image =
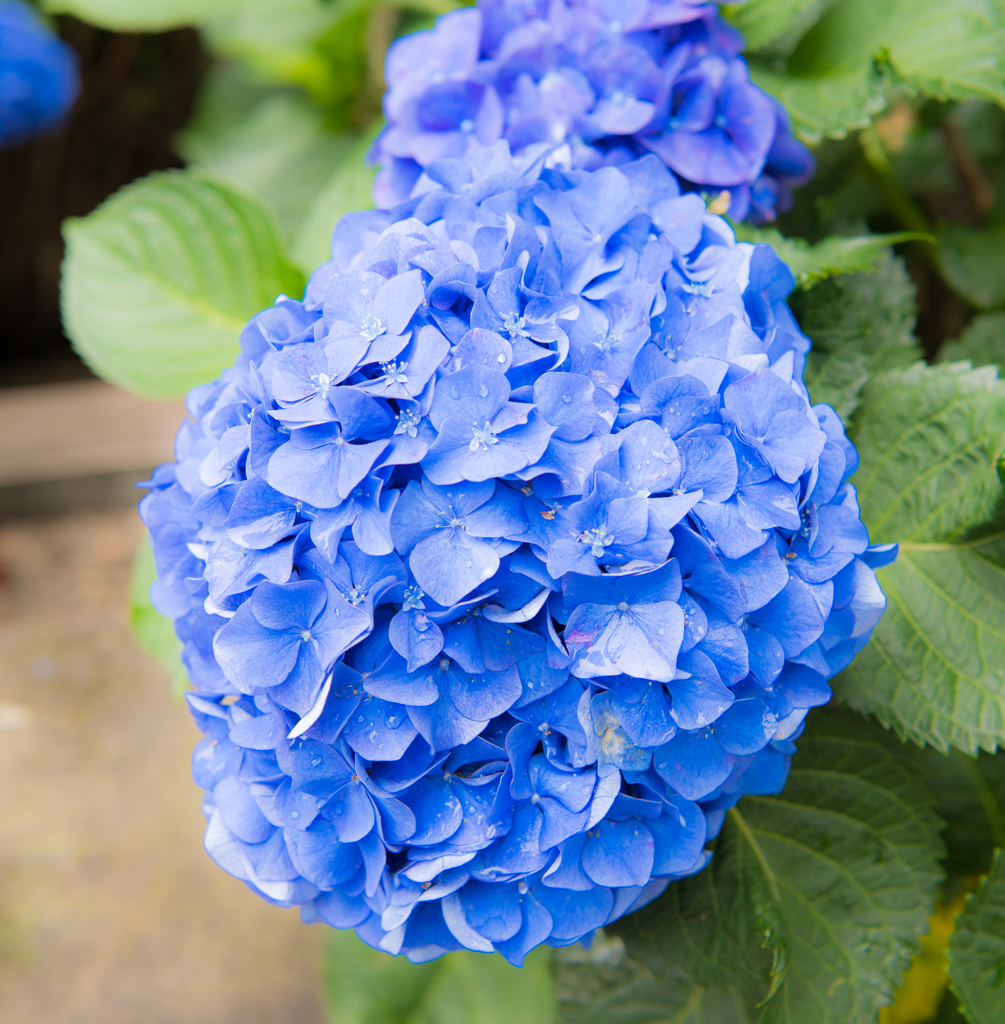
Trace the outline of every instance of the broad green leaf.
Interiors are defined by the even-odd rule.
[[[750,1018],[739,994],[732,988],[705,989],[678,970],[659,980],[648,967],[627,955],[623,941],[618,936],[608,937],[600,932],[594,935],[589,951],[579,944],[558,950],[555,957],[555,987],[558,1004],[557,1024],[716,1024],[750,1024]]]
[[[801,328],[814,344],[807,358],[805,381],[813,402],[830,404],[846,422],[857,407],[860,391],[871,375],[889,369],[909,366],[922,355],[913,336],[915,313],[914,287],[901,261],[887,251],[878,253],[876,270],[872,273],[852,273],[832,278],[791,296],[790,303]]]
[[[672,885],[661,899],[614,926],[632,958],[646,964],[657,978],[685,976],[706,990],[742,990],[750,1019],[788,1024],[856,1024],[873,1019],[906,966],[930,912],[939,878],[939,822],[913,752],[879,729],[849,713],[814,712],[781,796],[748,796],[728,815],[710,868],[695,877]]]
[[[157,32],[184,26],[201,24],[208,18],[227,14],[241,5],[244,0],[43,0],[40,6],[49,14],[70,14],[99,27],[119,32]]]
[[[959,338],[944,344],[940,350],[938,358],[940,362],[957,362],[968,359],[975,367],[987,365],[997,365],[1001,377],[1005,372],[1005,312],[993,312],[978,315],[973,319]]]
[[[929,786],[937,799],[936,811],[948,824],[943,836],[947,849],[946,868],[953,884],[988,870],[994,849],[1005,845],[1005,753],[968,755],[956,750],[944,754],[928,747],[920,756],[922,765],[930,776]]]
[[[782,67],[766,63],[752,65],[753,79],[785,103],[797,132],[810,141],[868,125],[871,116],[883,108],[889,88],[897,82],[939,99],[979,98],[1005,103],[1002,56],[1005,51],[1005,34],[999,9],[989,0],[959,0],[949,5],[940,0],[892,0],[883,4],[870,0],[837,0],[805,34]]]
[[[331,258],[331,240],[333,231],[339,219],[348,212],[373,208],[371,191],[376,168],[366,166],[365,157],[376,131],[370,131],[356,141],[347,152],[329,180],[315,196],[314,201],[304,217],[292,246],[293,257],[298,266],[308,274],[321,263]]]
[[[190,126],[180,139],[179,150],[191,165],[198,166],[217,178],[255,195],[276,214],[287,240],[294,239],[318,195],[330,180],[333,169],[342,165],[353,150],[353,137],[327,132],[322,111],[299,92],[275,90],[235,123],[221,127],[213,113],[213,97],[208,97],[204,126]]]
[[[889,48],[889,58],[897,78],[926,96],[942,100],[982,99],[1000,104],[1005,103],[1005,65],[1002,60],[1005,29],[1001,8],[995,0],[954,0],[950,5],[938,0],[898,0],[893,5],[893,36],[882,44]]]
[[[853,480],[857,488],[863,519],[876,543],[951,544],[965,543],[967,531],[991,518],[1003,492],[993,464],[1005,445],[1005,382],[999,381],[994,367],[973,370],[964,363],[928,367],[919,363],[905,370],[893,370],[873,379],[865,389],[853,426],[853,437],[860,450],[860,468]]]
[[[977,308],[988,309],[1005,305],[1005,230],[980,229],[961,225],[947,228],[940,233],[938,255],[943,276],[952,289]]]
[[[742,241],[769,244],[792,271],[798,287],[807,288],[815,282],[835,275],[873,270],[891,245],[910,240],[934,240],[930,236],[917,232],[905,232],[847,237],[832,236],[812,245],[802,238],[785,238],[775,229],[760,228],[744,223],[734,225],[737,240]]]
[[[1005,1006],[1005,861],[999,851],[995,858],[992,870],[960,916],[949,946],[949,960],[952,991],[959,1001],[961,1009],[969,1024],[1000,1024]]]
[[[85,218],[65,221],[66,256],[63,264],[62,309],[65,328],[78,351],[99,376],[146,397],[163,398],[181,396],[192,386],[212,379],[233,362],[238,350],[237,338],[247,319],[274,301],[278,293],[300,294],[303,287],[303,275],[289,264],[270,214],[253,198],[196,171],[158,173],[126,187]]]
[[[830,0],[745,0],[747,2],[724,4],[720,10],[734,26],[742,32],[748,49],[755,52],[771,48],[781,40],[791,37],[793,47],[799,38],[817,19]]]
[[[129,596],[129,609],[130,623],[140,646],[160,662],[170,676],[172,693],[177,697],[188,687],[188,680],[180,658],[181,644],[174,631],[173,621],[156,610],[150,599],[150,587],[156,578],[156,568],[148,537],[145,535],[138,548],[132,567]]]
[[[555,1008],[551,970],[551,951],[545,947],[530,953],[523,968],[512,967],[500,955],[465,952],[451,953],[431,963],[417,965],[364,945],[352,931],[333,931],[329,934],[325,964],[325,995],[330,1024],[531,1024],[552,1024]]]
[[[943,751],[952,745],[971,753],[1005,742],[1005,526],[999,510],[1004,492],[994,464],[1005,446],[1005,386],[991,366],[974,371],[965,363],[891,371],[874,378],[865,388],[851,431],[862,461],[855,478],[863,517],[874,542],[901,542],[899,560],[877,573],[889,604],[868,645],[834,684],[839,696],[920,744],[930,743]]]

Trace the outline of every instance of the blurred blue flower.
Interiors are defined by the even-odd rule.
[[[80,90],[75,54],[68,46],[52,34],[31,8],[20,0],[0,0],[0,146],[14,144],[38,132],[55,126],[68,112]]]
[[[347,215],[334,232],[331,260],[315,271],[302,302],[283,297],[244,328],[240,359],[220,380],[192,391],[175,463],[158,468],[141,505],[158,566],[153,602],[174,619],[192,685],[188,704],[207,738],[195,749],[193,776],[206,792],[207,851],[262,896],[418,962],[455,949],[497,951],[517,965],[536,944],[566,945],[654,898],[671,881],[703,869],[726,810],[745,794],[778,792],[808,709],[830,699],[828,680],[860,650],[886,605],[873,570],[897,551],[870,547],[849,479],[858,460],[833,409],[811,405],[801,377],[808,345],[784,303],[794,279],[770,248],[737,243],[729,226],[679,185],[656,154],[594,172],[561,170],[513,156],[505,139],[429,164],[431,186],[395,209]],[[678,2],[632,8],[639,23],[703,12],[702,5]]]
[[[477,8],[452,12],[440,18],[434,28],[398,40],[387,52],[385,110],[387,126],[372,148],[371,159],[381,165],[374,192],[378,206],[389,207],[445,182],[432,165],[506,138],[513,152],[558,168],[595,170],[606,165],[624,166],[649,151],[659,155],[688,191],[720,192],[732,217],[768,221],[791,206],[789,187],[807,181],[815,169],[812,155],[792,134],[784,108],[750,81],[739,33],[718,17],[716,4],[686,0],[638,0],[628,6],[583,0],[480,0]],[[585,215],[606,218],[618,215],[614,204],[581,204]],[[579,274],[580,266],[563,251],[566,275]],[[590,239],[603,228],[586,222],[583,240]]]

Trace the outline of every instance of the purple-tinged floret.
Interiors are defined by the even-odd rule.
[[[791,206],[789,189],[811,177],[815,164],[808,150],[792,136],[787,115],[779,103],[750,81],[740,34],[719,17],[716,4],[686,0],[635,0],[627,4],[591,0],[480,0],[478,7],[445,14],[432,29],[401,38],[388,50],[384,107],[387,123],[370,156],[381,168],[373,191],[378,206],[389,207],[446,182],[435,165],[505,138],[515,155],[544,159],[555,168],[592,170],[627,164],[653,151],[675,173],[683,190],[716,193],[732,217],[768,221]],[[604,204],[588,208],[608,216],[614,209]],[[575,262],[566,265],[567,274],[579,272]]]

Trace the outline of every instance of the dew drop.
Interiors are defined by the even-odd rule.
[[[290,815],[294,820],[299,818],[299,812],[295,810],[293,810]]]
[[[488,393],[487,387],[483,383],[479,390],[479,397],[483,398],[487,397]]]
[[[567,394],[562,396],[563,402],[567,404],[571,403],[573,399],[571,395]]]
[[[505,363],[505,357],[504,353],[500,352],[497,357],[497,361],[500,363]]]

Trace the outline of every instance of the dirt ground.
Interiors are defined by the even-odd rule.
[[[322,1024],[318,995],[322,930],[301,924],[295,912],[269,907],[215,866],[203,851],[199,791],[189,779],[188,761],[198,734],[184,707],[171,700],[166,674],[134,644],[125,611],[129,566],[142,531],[132,509],[119,509],[30,523],[0,524],[0,1022],[20,1024]]]

